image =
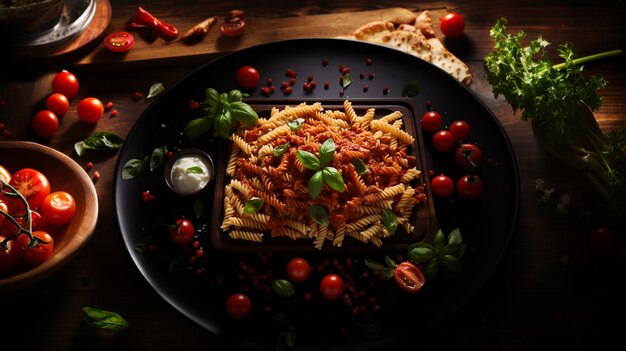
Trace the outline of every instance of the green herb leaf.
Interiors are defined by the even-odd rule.
[[[278,146],[273,149],[273,153],[275,157],[279,157],[285,153],[289,148],[289,143],[285,143]]]
[[[150,157],[149,166],[150,171],[154,171],[155,170],[162,165],[164,157],[167,152],[166,146],[161,146],[163,147],[158,147],[153,150]]]
[[[352,80],[351,75],[348,73],[347,73],[342,76],[342,87],[345,88],[349,86],[351,84]]]
[[[202,135],[208,132],[213,126],[213,119],[205,118],[207,117],[203,117],[192,120],[188,122],[184,129],[184,133],[187,138],[188,139],[193,141]]]
[[[360,326],[361,333],[364,338],[372,340],[375,339],[380,339],[384,334],[384,330],[380,327],[374,324],[366,324],[358,323],[359,328]]]
[[[453,272],[461,272],[463,269],[462,261],[458,258],[452,255],[444,254],[442,255],[438,255],[438,260],[443,267],[447,270]]]
[[[145,161],[138,159],[130,159],[123,165],[122,172],[122,179],[127,180],[132,179],[138,176],[143,170],[145,166]]]
[[[436,232],[433,239],[433,244],[435,253],[439,253],[443,248],[445,245],[446,238],[443,232],[444,231],[440,229],[436,231]]]
[[[319,160],[322,166],[326,166],[330,164],[332,162],[336,148],[335,141],[331,138],[329,138],[323,142],[320,148],[320,155]]]
[[[366,266],[372,270],[376,271],[380,271],[386,268],[384,265],[379,262],[373,260],[367,259],[365,259],[364,262]]]
[[[232,105],[232,103],[241,101],[243,97],[243,95],[241,91],[234,89],[236,90],[232,90],[228,93],[228,97],[227,99],[230,104],[231,102],[231,107]]]
[[[252,197],[248,200],[247,200],[244,206],[244,213],[247,214],[252,214],[256,213],[262,208],[264,204],[264,200],[262,198],[256,197]]]
[[[208,88],[205,90],[205,94],[206,98],[204,102],[203,103],[208,106],[205,107],[215,106],[218,106],[219,104],[220,99],[220,95],[218,91],[212,88]]]
[[[390,257],[387,255],[385,255],[385,263],[386,263],[388,267],[395,268],[397,265],[395,261]]]
[[[204,171],[201,167],[197,166],[193,166],[186,169],[187,174],[188,173],[195,174],[203,174],[204,172]]]
[[[338,170],[333,167],[325,167],[322,171],[323,181],[331,187],[341,193],[343,193],[345,188],[344,180]]]
[[[412,97],[417,96],[420,90],[420,86],[419,82],[415,80],[412,80],[407,82],[403,88],[402,92],[402,96],[408,97]]]
[[[409,246],[407,250],[410,251],[415,248],[418,247],[424,247],[428,248],[433,251],[435,250],[433,245],[430,244],[422,241],[420,241]]]
[[[423,247],[416,247],[409,251],[408,253],[409,257],[412,261],[417,263],[426,262],[434,258],[435,256],[435,251],[432,249],[427,247],[421,246]]]
[[[148,251],[147,250],[148,246],[152,243],[152,237],[150,236],[145,236],[136,242],[134,246],[134,250],[140,253],[144,253]]]
[[[312,176],[309,181],[308,186],[308,193],[310,194],[311,198],[316,199],[319,195],[321,192],[323,188],[323,175],[322,171],[316,171]]]
[[[454,228],[456,229],[452,230],[448,236],[447,240],[448,244],[454,244],[458,245],[462,243],[462,239],[460,231],[460,228]]]
[[[369,173],[369,169],[367,165],[364,162],[364,161],[359,158],[353,158],[351,162],[354,167],[357,174],[362,175]]]
[[[85,151],[89,149],[96,150],[117,150],[122,146],[124,142],[123,138],[113,133],[104,131],[102,132],[97,132],[88,137],[82,141],[77,142],[74,146],[75,150],[79,156],[84,155]]]
[[[173,273],[175,269],[180,269],[184,268],[184,267],[181,262],[177,259],[171,259],[169,263],[168,273]]]
[[[295,120],[291,121],[287,123],[291,131],[296,131],[301,128],[301,127],[305,120],[302,118],[298,118]]]
[[[227,109],[222,109],[220,113],[216,117],[214,124],[215,131],[215,135],[220,137],[228,140],[232,125],[232,117],[230,111]]]
[[[317,224],[322,225],[327,225],[329,224],[329,220],[328,215],[325,209],[324,208],[319,206],[313,205],[312,207],[311,205],[309,212],[311,217]]]
[[[277,279],[272,282],[272,288],[274,292],[278,295],[282,297],[290,297],[294,295],[295,293],[295,288],[293,284],[289,281],[285,279]]]
[[[162,93],[165,91],[165,85],[164,87],[163,83],[155,83],[153,84],[152,84],[149,90],[149,92],[146,98],[147,99],[149,99],[161,94]]]
[[[322,169],[322,167],[320,163],[320,160],[313,154],[307,151],[299,150],[296,151],[296,156],[298,159],[302,164],[304,166],[309,169],[317,171]]]
[[[458,257],[457,253],[461,246],[460,244],[446,244],[439,253],[443,254],[447,254],[454,255]]]
[[[391,210],[384,208],[381,213],[382,217],[382,223],[392,235],[395,233],[397,229],[397,218],[395,214]]]
[[[200,198],[196,198],[196,199],[192,205],[192,207],[194,214],[197,217],[195,218],[200,218],[204,212],[205,206],[203,202]]]
[[[241,101],[234,101],[236,102],[231,102],[230,107],[231,108],[233,117],[237,120],[243,123],[248,126],[255,126],[258,122],[258,115],[251,106]]]
[[[424,274],[427,281],[435,277],[438,272],[439,268],[439,263],[437,259],[438,258],[433,258],[432,260],[427,263],[424,269]]]
[[[295,332],[291,331],[286,331],[280,333],[276,341],[275,350],[276,351],[285,351],[294,346],[296,342],[296,336]]]
[[[379,272],[379,276],[380,280],[385,281],[390,279],[394,276],[393,275],[395,268],[393,267],[388,267],[383,270]]]
[[[129,328],[130,324],[123,317],[117,313],[98,309],[90,307],[83,307],[82,309],[84,321],[90,326],[94,328],[100,329],[117,330],[123,330]]]

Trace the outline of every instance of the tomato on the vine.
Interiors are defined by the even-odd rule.
[[[52,82],[52,91],[55,93],[59,93],[63,95],[68,99],[72,98],[78,93],[79,87],[79,82],[75,75],[65,70],[63,70],[55,75]]]
[[[54,241],[51,235],[44,231],[35,231],[31,234],[40,241],[42,241],[33,246],[31,244],[31,240],[29,236],[25,234],[19,235],[15,241],[14,251],[16,250],[17,257],[22,261],[28,264],[37,265],[49,259],[52,255],[54,248]]]
[[[104,106],[102,102],[98,99],[93,97],[87,97],[80,101],[77,106],[77,112],[80,119],[85,122],[90,123],[96,123],[100,119],[104,112]]]
[[[422,130],[431,134],[436,132],[442,129],[443,123],[441,115],[435,111],[428,111],[422,116],[421,121],[421,126]]]
[[[0,180],[1,180],[7,183],[9,182],[11,177],[11,173],[4,167],[1,164],[0,167]]]
[[[468,123],[462,120],[457,120],[453,122],[452,122],[448,128],[448,129],[455,137],[456,141],[466,141],[468,140],[471,133],[471,128]]]
[[[0,277],[4,274],[12,272],[15,267],[16,263],[14,247],[14,241],[10,240],[6,243],[6,248],[0,247]],[[0,236],[0,243],[5,240],[5,236]]]
[[[7,218],[2,214],[0,212],[0,235],[2,232],[6,222],[7,222]],[[8,214],[9,212],[8,206],[1,198],[0,200],[0,210]]]
[[[61,116],[68,111],[70,105],[69,101],[65,95],[58,93],[53,93],[47,98],[46,103],[46,108],[51,111],[57,116]]]
[[[482,180],[478,175],[472,174],[468,174],[460,178],[457,183],[457,191],[460,197],[467,200],[473,200],[478,198],[482,195],[483,189],[483,184]]]
[[[450,131],[446,130],[440,130],[433,135],[432,142],[433,147],[438,151],[443,153],[450,151],[453,147],[455,143],[455,137]]]
[[[55,134],[58,129],[59,125],[59,121],[56,115],[52,111],[46,110],[40,110],[34,117],[32,121],[32,126],[35,134],[43,138],[50,138]]]
[[[447,198],[451,197],[454,191],[454,183],[451,178],[443,174],[441,174],[431,180],[431,188],[432,192],[436,197],[443,198]]]
[[[399,264],[394,270],[393,275],[398,286],[404,291],[408,293],[414,294],[421,290],[425,282],[425,277],[421,269],[414,264],[410,262],[406,261]]]
[[[72,195],[64,191],[57,191],[52,193],[45,198],[40,208],[41,215],[46,222],[55,225],[62,225],[71,221],[75,215],[76,209],[76,204]]]
[[[252,305],[251,301],[247,295],[241,293],[237,293],[232,295],[227,299],[226,304],[226,309],[227,313],[231,318],[240,320],[247,318],[250,314],[252,309]]]
[[[591,229],[589,234],[589,238],[591,249],[594,253],[607,253],[611,251],[615,248],[617,241],[617,234],[611,227],[605,226],[599,226]]]
[[[455,160],[457,164],[461,167],[465,169],[476,168],[483,160],[483,156],[482,152],[480,148],[474,144],[469,143],[465,143],[458,147],[455,153]]]
[[[320,293],[322,294],[323,298],[329,301],[336,301],[342,296],[345,286],[343,279],[339,275],[335,274],[327,274],[322,280],[320,284]]]
[[[192,241],[195,234],[195,230],[192,222],[186,219],[178,219],[176,222],[175,227],[170,228],[169,233],[170,239],[175,243],[180,245],[184,245],[189,243]]]
[[[31,211],[31,231],[48,231],[48,223],[42,218],[41,214],[37,211]],[[12,215],[16,222],[23,228],[28,230],[28,221],[24,210],[20,210]],[[12,222],[8,221],[5,225],[4,230],[0,234],[6,237],[14,236],[14,235],[18,234],[18,228]]]
[[[452,38],[456,38],[460,37],[463,33],[465,28],[465,23],[463,18],[459,13],[451,12],[442,17],[440,24],[440,29],[443,34],[447,37]]]
[[[296,257],[296,258],[291,259],[287,266],[287,275],[291,281],[298,283],[302,282],[306,280],[310,274],[311,268],[309,264],[305,259],[300,257]]]
[[[13,174],[9,183],[13,187],[26,199],[31,210],[37,210],[43,201],[50,193],[50,184],[46,176],[42,173],[34,169],[28,168],[19,170]],[[8,204],[12,211],[16,211],[25,209],[24,204],[19,199],[11,198]]]
[[[254,89],[258,85],[260,78],[260,74],[258,70],[254,67],[250,66],[243,66],[237,71],[236,76],[236,80],[238,85],[245,89]]]

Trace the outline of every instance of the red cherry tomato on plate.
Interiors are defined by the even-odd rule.
[[[130,50],[134,45],[134,39],[133,35],[124,31],[111,33],[106,36],[104,40],[104,46],[109,50],[113,52],[126,52]]]
[[[455,143],[455,137],[450,131],[446,130],[441,130],[434,134],[432,140],[432,144],[435,149],[436,150],[443,153],[450,151],[453,147]]]
[[[42,231],[35,231],[31,234],[41,242],[31,247],[31,240],[28,235],[24,234],[20,235],[15,241],[14,249],[16,250],[17,257],[24,262],[30,265],[37,265],[49,259],[52,255],[54,248],[54,241],[52,237],[49,233]]]
[[[460,120],[458,120],[451,123],[448,129],[455,137],[456,141],[467,141],[471,132],[471,128],[467,122]]]
[[[69,101],[65,95],[58,93],[53,93],[47,98],[46,103],[46,108],[54,113],[55,115],[60,116],[64,114],[68,111],[70,105]]]
[[[448,198],[453,195],[454,189],[454,183],[451,178],[443,174],[441,174],[431,180],[431,187],[432,193],[436,196],[440,198]]]
[[[52,193],[45,198],[40,208],[41,215],[46,222],[55,225],[64,225],[72,220],[76,211],[76,204],[72,195],[64,191],[58,191]]]
[[[260,79],[260,75],[259,71],[255,68],[251,66],[243,66],[237,71],[236,76],[236,80],[239,86],[245,89],[254,89],[258,84]]]
[[[195,230],[192,222],[186,219],[177,219],[175,228],[171,228],[169,232],[170,239],[175,243],[180,245],[184,245],[189,243],[192,241],[195,234]]]
[[[424,114],[421,119],[421,126],[422,130],[432,134],[442,129],[443,124],[441,115],[435,111],[429,111]]]
[[[79,87],[79,82],[75,75],[65,70],[64,70],[55,75],[52,82],[52,89],[53,93],[59,93],[63,95],[68,99],[72,98],[78,93]]]
[[[327,274],[322,280],[320,284],[320,291],[324,299],[331,301],[336,301],[342,296],[345,286],[344,282],[342,278],[336,274]]]
[[[404,291],[408,293],[414,294],[421,290],[425,282],[425,277],[423,273],[419,267],[412,263],[407,261],[399,264],[394,270],[393,275],[398,286]]]
[[[478,198],[482,195],[483,189],[483,182],[479,176],[472,174],[462,176],[457,182],[457,191],[460,197],[467,200],[473,200]]]
[[[289,262],[287,266],[287,274],[290,280],[293,282],[299,283],[305,281],[309,277],[311,270],[309,263],[305,259],[300,257],[296,257]]]
[[[18,171],[13,174],[9,183],[12,186],[24,196],[28,203],[31,210],[37,210],[43,201],[50,193],[50,184],[46,176],[42,173],[34,169],[26,168]],[[18,199],[10,199],[9,206],[13,212],[24,210],[24,204]]]
[[[441,31],[446,37],[451,38],[457,38],[464,34],[465,24],[463,17],[457,13],[453,12],[447,14],[441,19],[440,26]]]
[[[465,143],[458,147],[455,153],[455,160],[457,164],[461,167],[465,169],[475,168],[482,163],[483,157],[482,152],[480,148],[474,144],[469,143]]]
[[[607,253],[611,251],[615,248],[617,241],[617,234],[612,228],[605,226],[600,226],[591,229],[589,236],[590,243],[591,249],[594,253]]]
[[[32,126],[35,134],[43,138],[50,138],[55,134],[58,129],[59,125],[59,121],[56,115],[52,111],[46,110],[42,110],[37,113],[34,117],[32,121]]]
[[[82,100],[78,103],[77,110],[78,115],[81,120],[88,123],[96,123],[100,119],[104,112],[104,106],[102,102],[98,99],[93,97],[87,97]]]
[[[245,294],[237,293],[232,295],[227,299],[226,304],[226,309],[227,313],[231,318],[240,320],[246,318],[250,315],[252,308],[252,304],[249,298]]]

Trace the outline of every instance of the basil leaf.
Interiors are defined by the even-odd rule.
[[[442,255],[438,255],[438,260],[443,267],[447,270],[453,272],[461,272],[463,269],[462,261],[458,258],[452,255],[444,254]]]
[[[321,170],[322,167],[318,158],[313,154],[307,151],[300,150],[296,150],[296,155],[298,159],[306,168],[311,169],[316,171]]]
[[[430,249],[433,251],[434,251],[434,247],[430,244],[422,241],[413,244],[409,246],[407,250],[410,251],[415,248],[420,247],[425,247]]]
[[[326,166],[330,164],[332,162],[334,155],[336,147],[334,140],[331,138],[329,138],[322,143],[320,150],[320,154],[319,159],[322,166]]]
[[[221,113],[217,115],[214,125],[215,131],[215,135],[220,137],[228,140],[232,124],[232,118],[229,110],[225,109],[222,109]]]
[[[445,245],[445,241],[446,239],[444,234],[442,230],[438,229],[434,236],[433,243],[435,253],[438,253],[442,250]]]
[[[285,143],[278,146],[273,149],[273,153],[275,157],[279,157],[287,151],[289,147],[289,143]]]
[[[204,171],[201,167],[197,166],[193,166],[186,169],[187,174],[188,173],[197,174],[203,174],[204,172]]]
[[[274,312],[271,317],[272,321],[273,321],[282,327],[293,331],[295,330],[295,325],[288,318],[284,313],[280,312]]]
[[[150,245],[152,241],[152,237],[150,236],[144,236],[134,244],[134,250],[140,253],[144,253],[147,252],[147,249],[149,245]]]
[[[352,80],[351,75],[349,73],[342,75],[342,87],[345,88],[351,84]]]
[[[193,211],[196,218],[200,218],[204,212],[205,207],[203,202],[200,198],[196,198],[192,206]]]
[[[412,80],[413,81],[408,81],[403,88],[402,95],[403,96],[407,97],[411,97],[415,96],[419,93],[420,89],[420,85],[418,81]]]
[[[462,243],[462,239],[460,231],[460,228],[456,228],[449,234],[447,240],[449,245],[450,244],[460,244]]]
[[[364,161],[359,158],[353,158],[351,162],[354,167],[357,174],[362,175],[369,173],[369,169],[367,165],[364,162]]]
[[[376,271],[380,271],[386,268],[385,267],[385,266],[379,262],[368,259],[365,259],[364,262],[366,266],[372,270]]]
[[[394,269],[397,265],[396,262],[387,255],[385,255],[385,261],[388,267],[393,267]]]
[[[258,115],[251,106],[241,101],[235,101],[230,104],[231,109],[233,117],[237,120],[243,123],[248,126],[255,126],[258,122]]]
[[[301,128],[302,124],[305,120],[302,118],[298,118],[298,119],[291,121],[287,123],[291,131],[296,131]]]
[[[223,108],[227,108],[230,106],[230,102],[228,100],[228,95],[227,93],[223,93],[219,95],[219,101],[218,105],[222,107]]]
[[[207,88],[205,92],[206,100],[203,102],[211,106],[215,106],[219,105],[220,95],[217,90],[216,90],[212,88]]]
[[[319,206],[314,205],[310,207],[309,213],[311,217],[317,224],[324,225],[328,225],[329,223],[328,215],[325,209],[324,208]]]
[[[239,102],[242,100],[243,96],[241,92],[241,91],[234,89],[235,90],[231,90],[228,94],[228,102],[231,103],[231,107],[233,102]]]
[[[416,247],[411,250],[408,253],[409,258],[414,262],[418,263],[425,262],[429,261],[435,257],[435,253],[433,249],[426,247]]]
[[[147,99],[153,98],[154,97],[164,92],[165,90],[165,86],[161,82],[152,84],[149,90],[149,92],[146,98]]]
[[[344,181],[341,175],[338,170],[333,167],[326,167],[322,170],[323,178],[324,182],[334,189],[343,194],[345,188]]]
[[[276,341],[275,347],[275,351],[286,351],[293,347],[295,345],[296,339],[296,335],[294,331],[286,331],[280,333]]]
[[[359,328],[360,326],[361,333],[364,338],[372,340],[373,339],[378,339],[382,337],[384,333],[384,330],[380,327],[376,325],[372,324],[366,324],[358,323]]]
[[[189,140],[193,140],[206,133],[211,129],[213,124],[213,120],[205,117],[206,118],[200,118],[192,120],[188,122],[184,129],[184,134]]]
[[[392,278],[394,273],[395,267],[388,267],[383,270],[379,272],[379,278],[384,281]]]
[[[145,161],[138,159],[130,159],[123,165],[122,172],[122,179],[127,180],[132,179],[139,175],[143,170],[145,165]]]
[[[295,288],[293,284],[289,281],[285,279],[277,279],[272,282],[272,288],[275,293],[280,296],[285,297],[290,297],[294,295],[295,293]]]
[[[167,152],[167,150],[165,146],[161,146],[163,147],[158,147],[153,150],[150,157],[149,166],[150,171],[153,171],[162,165],[164,157]]]
[[[246,202],[244,206],[244,213],[247,214],[252,214],[256,213],[262,208],[264,204],[264,200],[260,198],[256,197],[253,197],[246,201]]]
[[[122,146],[124,142],[123,138],[113,133],[109,132],[96,132],[82,141],[77,142],[74,146],[75,150],[79,156],[83,156],[87,149],[100,150],[114,150],[118,149]]]
[[[461,243],[460,245],[459,243],[459,248],[456,255],[457,257],[461,258],[463,257],[467,247],[467,244],[463,243]]]
[[[458,257],[457,252],[460,248],[460,245],[458,244],[449,244],[444,246],[440,253],[454,255]]]
[[[439,269],[439,263],[437,259],[433,258],[432,260],[427,263],[424,269],[424,274],[427,281],[435,277]]]
[[[83,307],[82,309],[84,321],[90,326],[94,328],[100,329],[119,330],[123,330],[129,328],[130,324],[121,316],[117,313],[89,307]]]
[[[387,209],[383,209],[381,214],[382,216],[382,223],[388,230],[391,234],[395,233],[398,227],[397,222],[397,218],[395,214],[391,210]]]
[[[310,194],[311,198],[315,199],[318,197],[321,192],[323,188],[323,176],[322,171],[316,171],[310,179],[308,185],[308,193]]]

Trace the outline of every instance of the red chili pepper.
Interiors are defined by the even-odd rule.
[[[179,31],[176,27],[157,18],[144,9],[140,5],[137,9],[135,16],[129,23],[128,26],[131,28],[143,28],[147,27],[151,28],[156,31],[158,31],[162,34],[166,36],[174,37],[178,36]]]

